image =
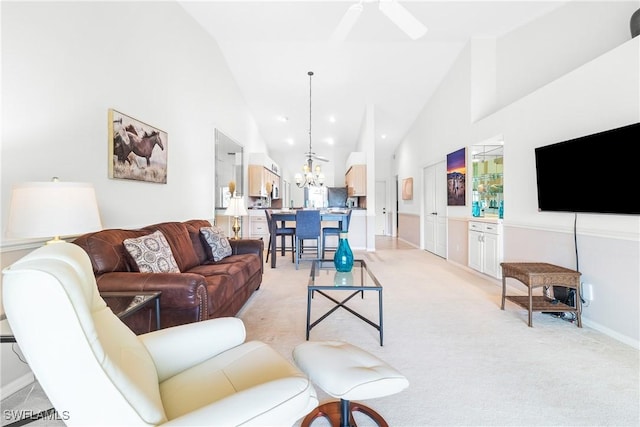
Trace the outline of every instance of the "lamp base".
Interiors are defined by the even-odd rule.
[[[234,217],[234,222],[232,228],[233,233],[234,231],[234,235],[233,239],[238,241],[239,237],[239,233],[241,228],[239,222],[238,217]]]
[[[52,240],[50,240],[45,243],[46,245],[60,243],[67,242],[64,240],[60,239],[60,237],[59,236],[55,236]]]

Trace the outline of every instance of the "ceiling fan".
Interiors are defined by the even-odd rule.
[[[396,0],[377,0],[379,9],[384,14],[396,25],[413,40],[417,40],[427,32],[427,27],[422,23]],[[363,10],[363,2],[370,2],[374,0],[361,0],[356,4],[350,6],[334,31],[331,37],[333,41],[344,41],[351,30],[355,25],[359,18]]]
[[[311,138],[311,79],[314,74],[312,70],[307,73],[309,76],[309,127],[308,131],[309,135],[309,151],[304,154],[307,158],[307,163],[309,166],[309,168],[312,168],[312,159],[325,162],[329,162],[329,159],[323,156],[318,155],[312,151]]]

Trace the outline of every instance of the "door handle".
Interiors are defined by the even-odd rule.
[[[385,214],[386,214],[386,208],[383,208],[382,213]]]

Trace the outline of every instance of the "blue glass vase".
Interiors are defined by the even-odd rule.
[[[347,238],[347,233],[340,233],[339,238],[338,246],[334,255],[334,263],[335,267],[338,272],[350,272],[352,269],[354,261],[354,257]]]
[[[480,217],[480,208],[479,203],[478,201],[474,201],[472,205],[472,216],[475,217]]]
[[[500,201],[499,210],[499,218],[502,219],[503,219],[504,211],[504,202],[502,201]]]

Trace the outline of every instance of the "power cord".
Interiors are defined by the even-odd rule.
[[[23,359],[21,354],[16,350],[16,345],[14,342],[11,347],[13,352],[21,362],[28,365],[28,363]]]

